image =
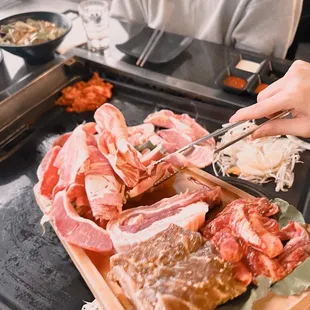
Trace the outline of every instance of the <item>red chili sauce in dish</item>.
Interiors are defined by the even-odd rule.
[[[257,94],[261,92],[263,90],[269,86],[268,84],[262,83],[260,85],[259,83],[255,89],[255,93],[257,93]]]
[[[234,76],[227,76],[223,82],[225,85],[233,88],[240,89],[244,89],[246,85],[247,81],[245,79]]]

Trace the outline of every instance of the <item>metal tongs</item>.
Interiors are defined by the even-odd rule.
[[[237,122],[219,129],[197,140],[162,158],[156,161],[149,165],[147,169],[155,166],[162,162],[166,161],[169,157],[174,155],[179,154],[191,148],[196,145],[223,134],[228,131],[234,128],[246,123],[248,121],[240,121],[242,122]],[[286,110],[265,121],[256,127],[245,132],[235,139],[221,146],[214,150],[214,154],[218,153],[223,150],[241,140],[250,135],[267,123],[277,119],[285,118],[290,114],[291,110]],[[185,168],[183,167],[179,170],[178,170],[167,177],[158,181],[154,184],[155,186],[171,177]]]

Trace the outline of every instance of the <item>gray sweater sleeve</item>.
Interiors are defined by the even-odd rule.
[[[227,34],[229,43],[237,48],[248,50],[268,55],[272,55],[279,58],[284,58],[294,38],[297,28],[302,8],[302,0],[256,0],[250,2],[246,8],[242,17],[236,25],[230,25],[234,27]]]

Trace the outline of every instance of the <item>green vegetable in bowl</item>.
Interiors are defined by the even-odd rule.
[[[25,21],[19,21],[5,25],[0,26],[0,43],[2,44],[24,46],[29,45],[33,45],[43,43],[57,38],[64,34],[66,29],[59,27],[52,23],[47,21],[39,20],[28,19]]]

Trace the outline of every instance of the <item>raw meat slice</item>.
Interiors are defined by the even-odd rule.
[[[70,243],[92,251],[107,253],[112,250],[112,242],[107,232],[92,221],[79,216],[73,207],[65,191],[57,192],[51,208],[47,214],[54,225],[57,233],[66,241]]]
[[[167,110],[161,110],[150,115],[145,119],[144,123],[150,123],[156,126],[170,129],[174,129],[183,134],[186,134],[192,141],[196,140],[196,135],[190,125],[186,124],[179,120],[180,116],[180,115],[175,114],[171,111]]]
[[[163,146],[159,145],[151,151],[144,154],[140,157],[140,160],[142,164],[146,167],[150,165],[152,162],[160,159],[164,156],[162,147]]]
[[[211,240],[212,242],[217,248],[222,258],[227,261],[235,263],[241,261],[244,255],[243,250],[237,239],[232,235],[230,230],[228,229],[224,229],[220,231],[215,233]]]
[[[183,114],[178,117],[178,119],[189,126],[190,126],[195,134],[195,140],[199,139],[200,138],[209,134],[209,132],[199,124],[187,114]],[[214,148],[215,144],[215,141],[213,138],[208,140],[202,144],[211,144]]]
[[[285,267],[287,274],[294,270],[297,266],[309,257],[310,257],[310,228],[309,224],[302,224],[295,222],[291,221],[287,226],[282,229],[282,231],[285,231],[291,239],[287,242],[282,252],[279,256],[279,261],[281,265]]]
[[[251,283],[253,278],[252,274],[242,261],[240,261],[232,264],[232,270],[236,279],[242,283],[242,284],[247,286]]]
[[[138,133],[143,134],[153,134],[155,130],[154,125],[150,124],[141,124],[139,125],[128,127],[128,135],[131,136],[132,136]]]
[[[203,189],[184,193],[160,200],[152,205],[140,207],[123,211],[120,215],[118,219],[110,221],[106,227],[113,241],[114,246],[117,251],[125,251],[131,249],[138,243],[146,240],[152,237],[157,233],[166,229],[172,223],[176,224],[191,230],[198,230],[204,221],[205,215],[208,211],[209,207],[220,203],[221,188],[217,187],[213,189]]]
[[[244,241],[249,245],[265,254],[271,258],[275,257],[280,254],[283,248],[281,240],[270,232],[265,226],[266,222],[263,216],[257,211],[264,212],[260,208],[266,208],[268,200],[264,198],[255,198],[257,199],[242,200],[244,199],[236,200],[229,204],[213,221],[209,222],[203,230],[208,230],[212,235],[224,228],[229,228],[234,236]],[[256,210],[255,207],[255,201],[259,207]],[[271,209],[275,209],[271,203],[269,203]]]
[[[56,139],[53,144],[53,146],[58,146],[63,147],[64,145],[67,141],[71,135],[73,133],[69,132],[61,135],[57,138]]]
[[[113,171],[108,161],[95,146],[88,146],[89,156],[84,165],[85,181],[86,190],[92,211],[93,215],[96,219],[103,219],[107,220],[115,218],[118,216],[122,208],[123,201],[121,184],[117,181]]]
[[[287,273],[284,267],[276,257],[272,259],[263,253],[254,249],[255,248],[247,247],[246,254],[246,258],[247,264],[254,278],[258,277],[259,275],[263,275],[275,282],[279,281],[287,275]]]
[[[306,229],[309,229],[307,225],[304,225],[293,221],[289,221],[289,222],[286,226],[281,229],[281,233],[286,235],[285,241],[286,240],[287,240],[298,237],[302,237],[302,239],[306,240],[310,239],[310,235],[308,230]]]
[[[88,156],[87,138],[86,133],[83,129],[83,125],[80,125],[74,130],[58,154],[54,163],[54,166],[59,169],[59,180],[53,192],[53,197],[58,192],[62,190],[71,184],[75,182],[76,175],[81,167],[84,163]]]
[[[149,137],[149,141],[154,145],[158,146],[160,145],[163,149],[164,151],[168,153],[172,153],[177,150],[177,145],[174,143],[170,143],[166,141],[158,135],[155,133]]]
[[[43,159],[38,169],[37,173],[39,181],[40,187],[40,194],[50,199],[51,199],[53,195],[52,195],[54,187],[55,187],[59,180],[58,169],[54,165],[55,160],[61,149],[61,147],[59,146],[53,146],[47,153]]]
[[[175,118],[175,114],[172,111],[163,109],[161,110],[148,115],[144,121],[145,122],[143,123],[152,124],[155,126],[165,128],[174,128],[174,122],[173,124],[172,118]]]
[[[79,214],[83,213],[81,209],[82,209],[86,206],[90,206],[89,202],[85,188],[85,177],[84,173],[79,173],[76,178],[75,183],[72,184],[67,187],[66,191],[70,201],[75,203],[75,208]]]
[[[287,226],[280,230],[277,221],[268,217],[276,214],[279,210],[278,205],[270,203],[266,198],[258,198],[256,199],[240,199],[235,201],[230,204],[213,220],[208,222],[202,230],[203,235],[216,246],[224,260],[236,263],[245,262],[253,276],[254,283],[259,275],[263,275],[269,278],[274,282],[281,280],[303,261],[310,256],[310,231],[309,226],[291,221]],[[289,240],[283,249],[282,240]]]
[[[167,110],[161,110],[149,115],[144,121],[144,123],[150,123],[156,126],[166,128],[173,128],[177,130],[182,133],[187,135],[194,141],[210,133],[200,125],[193,119],[187,114],[180,114],[182,115],[175,114],[171,111]],[[215,140],[211,139],[202,144],[210,144],[213,148],[215,145]]]
[[[99,135],[98,144],[99,149],[108,160],[116,174],[121,178],[128,187],[133,187],[138,183],[140,171],[144,171],[145,167],[139,162],[139,155],[137,151],[128,141],[128,132],[125,120],[122,114],[117,108],[110,104],[105,104],[96,110],[94,117],[97,123]]]
[[[244,274],[239,267],[239,273],[235,275],[232,264],[228,263],[221,259],[214,247],[198,233],[189,231],[172,224],[168,229],[159,233],[147,241],[141,243],[129,252],[113,255],[110,260],[111,266],[110,278],[119,283],[136,308],[140,310],[169,309],[214,309],[219,305],[243,293],[247,285],[239,281],[237,277],[241,276],[245,280]]]
[[[173,128],[169,129],[161,130],[157,131],[157,134],[162,138],[169,143],[174,143],[178,149],[183,147],[194,141],[191,137],[186,134],[181,132],[175,128]]]
[[[150,124],[143,124],[135,126],[131,127],[128,127],[128,134],[129,136],[128,141],[134,146],[140,145],[146,143],[148,140],[149,142],[149,137],[154,134],[154,125]]]
[[[165,161],[170,163],[174,166],[179,167],[194,167],[203,168],[211,164],[213,160],[213,150],[209,145],[203,146],[195,145],[192,149],[179,154],[171,154]]]
[[[140,177],[140,182],[132,189],[128,192],[129,198],[133,198],[140,195],[145,192],[149,189],[154,186],[154,184],[165,176],[169,175],[173,172],[170,164],[163,162],[164,163],[159,163],[152,171],[148,176],[145,172],[146,176],[144,178]]]

